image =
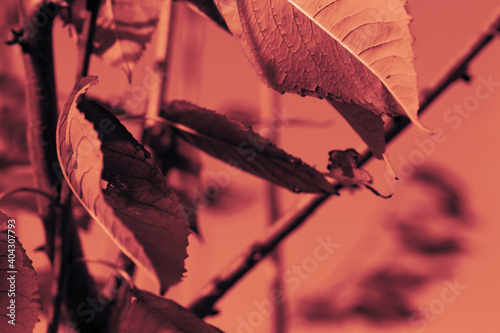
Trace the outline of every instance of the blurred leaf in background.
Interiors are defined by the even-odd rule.
[[[474,224],[463,189],[459,186],[461,182],[451,175],[449,171],[430,167],[420,167],[414,174],[411,179],[407,180],[398,195],[391,200],[391,209],[384,214],[383,226],[389,227],[393,240],[392,248],[377,257],[376,262],[367,267],[360,266],[357,274],[325,288],[326,292],[299,301],[299,316],[309,322],[319,322],[335,324],[358,317],[375,324],[385,324],[406,321],[412,316],[419,316],[419,304],[415,301],[418,295],[444,279],[450,279],[467,249],[470,228]]]

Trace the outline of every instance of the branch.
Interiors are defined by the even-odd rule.
[[[119,311],[116,310],[120,307],[120,300],[124,299],[126,293],[131,289],[135,289],[135,286],[133,282],[133,277],[135,269],[135,265],[133,261],[121,252],[115,265],[110,263],[106,264],[101,261],[89,261],[92,262],[108,265],[109,267],[114,269],[116,273],[112,279],[108,281],[105,288],[103,288],[102,293],[106,299],[106,303],[104,304],[105,310],[108,314],[108,330],[112,330],[111,324],[119,321]]]
[[[155,122],[148,120],[148,118],[158,117],[161,104],[163,101],[167,83],[167,72],[170,55],[171,43],[171,30],[173,26],[172,13],[172,0],[161,0],[160,14],[158,23],[156,46],[154,60],[154,66],[155,75],[161,79],[162,82],[149,91],[147,108],[146,113],[145,129],[152,127]]]
[[[256,242],[247,253],[242,255],[239,264],[230,266],[234,268],[227,273],[215,277],[210,291],[205,295],[197,299],[189,306],[190,310],[201,318],[217,313],[215,305],[230,289],[266,256],[274,250],[280,242],[301,226],[331,195],[323,194],[314,197],[309,200],[296,211],[283,216],[263,239]],[[500,16],[486,32],[484,32],[467,53],[459,59],[457,63],[451,68],[434,88],[424,97],[419,110],[419,114],[423,113],[445,90],[458,80],[470,81],[467,71],[470,62],[499,34],[500,28]],[[392,120],[386,134],[386,142],[390,142],[408,127],[410,121],[405,118],[397,118]],[[366,164],[373,156],[369,150],[362,155],[359,166]],[[339,190],[343,188],[343,184],[336,184],[335,188]]]
[[[44,196],[37,196],[38,211],[44,225],[46,237],[46,244],[45,249],[50,261],[54,264],[54,259],[56,235],[59,235],[61,244],[70,248],[63,249],[64,255],[71,259],[83,256],[80,239],[73,221],[65,219],[66,215],[58,204],[61,200],[61,187],[60,168],[57,156],[55,136],[58,116],[53,54],[52,32],[53,22],[58,12],[59,8],[55,3],[43,0],[37,1],[19,0],[18,4],[20,19],[24,26],[19,32],[15,32],[12,40],[8,44],[19,44],[22,48],[27,79],[28,115],[28,147],[31,163],[33,167],[35,184],[38,190],[57,200],[50,200]],[[87,298],[97,297],[97,288],[84,263],[72,267],[66,278],[72,281],[72,285],[62,292],[60,298],[64,298],[67,307],[71,312],[71,319],[77,325],[81,332],[99,332],[105,318],[104,314],[97,315],[91,323],[85,323],[86,317],[75,312],[77,306],[85,302]],[[58,224],[67,229],[57,230]],[[63,200],[68,199],[63,193]],[[61,270],[65,263],[61,262]]]
[[[83,35],[86,35],[86,39],[81,41],[79,37],[79,43],[80,57],[82,57],[80,62],[80,66],[77,72],[77,82],[79,78],[87,76],[90,64],[90,58],[94,51],[93,46],[94,39],[96,28],[96,24],[100,8],[101,0],[87,0],[87,4],[86,9],[90,14],[90,19],[86,20],[85,25],[83,31],[84,31]],[[84,49],[83,55],[81,50]]]
[[[47,333],[57,333],[59,330],[63,301],[65,297],[68,279],[70,265],[69,264],[70,245],[69,242],[70,235],[69,220],[71,217],[71,191],[67,184],[63,184],[60,202],[57,213],[56,230],[58,234],[57,241],[55,245],[53,268],[54,266],[54,275],[58,278],[52,282],[54,285],[52,289],[57,291],[53,298],[53,303],[51,320],[47,329]]]
[[[14,34],[14,39],[9,43],[19,43],[22,47],[24,61],[28,84],[27,88],[28,104],[28,127],[27,131],[30,160],[35,172],[35,183],[38,189],[48,194],[54,198],[58,198],[58,187],[60,182],[50,163],[57,162],[57,157],[55,141],[55,135],[57,123],[57,102],[54,73],[52,34],[52,24],[59,8],[54,3],[43,3],[35,8],[25,8],[24,3],[19,1],[21,20],[25,26],[20,32]],[[38,196],[37,201],[39,213],[44,221],[48,234],[53,236],[54,231],[53,219],[49,216],[53,215],[52,201]],[[53,239],[47,239],[48,246],[53,243]],[[44,17],[47,22],[41,22]]]

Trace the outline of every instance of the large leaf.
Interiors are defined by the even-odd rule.
[[[282,93],[288,92],[333,100],[344,118],[356,104],[358,110],[365,110],[378,115],[386,114],[391,116],[406,115],[422,129],[417,119],[418,95],[415,70],[413,64],[412,38],[408,26],[411,19],[404,10],[404,0],[348,0],[328,1],[306,0],[215,0],[216,5],[250,61],[261,77],[270,87]],[[371,130],[364,127],[365,121],[353,114],[346,118],[379,159],[385,150],[382,135],[365,134]],[[377,123],[377,134],[381,127]]]
[[[186,251],[188,230],[176,194],[166,185],[166,180],[146,149],[140,145],[117,119],[97,103],[85,99],[83,95],[90,86],[97,83],[97,77],[88,77],[81,80],[69,98],[64,110],[60,116],[57,133],[58,157],[65,177],[73,191],[90,214],[104,229],[123,251],[135,262],[160,279],[162,293],[171,285],[179,281],[184,271],[184,260],[187,256]],[[107,183],[104,189],[100,188],[102,183]]]
[[[176,101],[167,105],[161,116],[175,126],[180,134],[185,140],[209,154],[234,166],[296,192],[323,193],[335,193],[335,190],[322,174],[299,159],[278,148],[269,141],[253,131],[239,123],[228,119],[224,116],[183,101]]]
[[[124,305],[120,311],[118,318],[118,322],[114,325],[112,333],[134,333],[153,332],[176,333],[221,333],[223,332],[206,323],[194,314],[188,310],[171,300],[159,297],[145,291],[136,290],[138,291],[131,291],[127,297]]]
[[[38,284],[36,274],[31,261],[27,255],[22,245],[16,237],[16,224],[8,221],[11,220],[4,214],[0,211],[0,305],[2,312],[0,323],[0,332],[24,333],[28,333],[33,331],[35,324],[39,321],[38,314],[41,308],[41,304],[40,297],[38,293]]]
[[[412,39],[408,26],[410,18],[406,13],[401,0],[344,0],[325,2],[309,0],[239,0],[214,0],[232,32],[239,39],[245,52],[267,83],[280,92],[290,92],[323,98],[328,97],[341,102],[358,104],[378,114],[400,115],[406,113],[415,119],[418,108],[418,94],[413,63]]]

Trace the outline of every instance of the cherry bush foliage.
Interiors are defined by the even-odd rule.
[[[126,255],[138,266],[146,270],[158,284],[159,293],[163,294],[182,279],[187,252],[189,227],[196,232],[196,199],[185,191],[172,187],[167,176],[173,166],[192,174],[194,183],[199,182],[199,164],[178,152],[186,143],[230,165],[294,192],[336,194],[335,180],[347,186],[370,185],[373,179],[366,171],[357,167],[352,151],[330,153],[329,173],[321,172],[278,147],[249,127],[218,113],[185,101],[170,101],[164,104],[154,121],[167,130],[171,140],[163,142],[157,131],[146,131],[152,152],[133,137],[107,102],[101,102],[85,97],[88,88],[99,89],[97,76],[86,76],[78,79],[59,116],[56,133],[57,157],[64,181],[87,212]],[[388,160],[385,145],[383,116],[408,116],[419,128],[426,130],[417,120],[418,97],[409,24],[411,20],[401,0],[350,0],[331,2],[307,0],[187,0],[190,6],[232,35],[263,82],[276,91],[324,99],[342,115],[372,151],[376,158]],[[58,14],[75,34],[81,60],[88,50],[105,60],[110,66],[122,68],[129,80],[146,47],[150,45],[160,19],[161,0],[75,0],[61,2]],[[110,325],[112,332],[220,332],[174,301],[131,287],[116,302]],[[25,312],[20,313],[26,332],[32,330],[39,309],[33,267],[16,239],[23,268],[31,282],[26,281]],[[422,239],[411,239],[416,251],[440,252],[444,249],[424,245]],[[410,279],[409,286],[421,283]],[[356,305],[359,312],[365,303]]]

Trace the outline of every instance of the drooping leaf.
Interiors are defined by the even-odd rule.
[[[342,103],[331,100],[329,102],[344,118],[362,139],[370,148],[374,156],[379,159],[383,158],[385,151],[385,138],[384,123],[380,116],[358,105],[354,104]]]
[[[41,308],[41,304],[40,297],[38,293],[38,284],[35,270],[21,243],[15,235],[16,229],[16,223],[8,223],[9,218],[0,211],[0,305],[2,312],[0,323],[0,332],[25,333],[29,333],[33,331],[35,325],[39,320],[38,315]],[[10,225],[14,226],[9,228]]]
[[[161,115],[165,119],[171,124],[175,126],[181,136],[188,142],[209,154],[229,164],[296,192],[321,193],[335,193],[335,190],[322,174],[299,159],[278,148],[268,140],[243,125],[214,112],[183,101],[176,101],[167,105]]]
[[[414,57],[412,46],[413,38],[409,29],[411,18],[407,13],[404,7],[406,0],[358,0],[338,1],[331,3],[320,3],[310,0],[288,0],[317,27],[328,33],[333,39],[359,63],[363,66],[363,71],[357,69],[356,74],[360,75],[362,73],[369,77],[368,73],[375,76],[374,80],[382,82],[381,92],[387,90],[390,101],[380,99],[379,110],[390,115],[394,112],[407,115],[410,119],[417,122],[418,100],[418,91],[416,83],[416,75],[413,63]],[[391,108],[394,104],[397,110],[388,110],[387,107]],[[361,93],[370,92],[370,89],[363,89]],[[356,82],[356,87],[361,88],[360,82]]]
[[[145,131],[145,139],[158,164],[167,178],[169,184],[175,191],[178,196],[190,228],[198,237],[203,238],[202,229],[199,224],[199,211],[216,210],[228,213],[240,212],[253,203],[254,195],[251,191],[239,189],[227,182],[225,177],[219,178],[215,175],[210,175],[208,180],[203,183],[201,177],[201,171],[202,167],[199,150],[182,139],[178,132],[174,127],[157,124]]]
[[[264,82],[274,89],[282,93],[288,92],[333,100],[337,108],[374,152],[375,156],[380,159],[385,151],[385,145],[381,131],[380,120],[367,127],[366,111],[378,115],[386,114],[391,116],[406,115],[422,129],[417,119],[418,103],[418,94],[413,63],[412,38],[408,26],[411,19],[404,8],[404,0],[350,0],[328,1],[304,0],[214,0],[234,36],[238,39],[244,52]]]
[[[145,291],[136,290],[138,291],[131,291],[127,297],[118,317],[118,322],[114,325],[112,333],[134,333],[153,332],[176,333],[221,333],[223,332],[208,324],[188,310],[171,300],[159,297]]]
[[[263,78],[271,87],[282,93],[290,92],[323,98],[328,97],[340,102],[358,104],[377,114],[401,115],[406,113],[415,118],[418,107],[418,94],[413,63],[412,39],[408,26],[410,18],[406,13],[401,0],[346,0],[330,2],[323,2],[308,0],[243,0],[239,1],[225,0],[214,0],[235,37],[239,39],[243,49]]]
[[[59,118],[57,136],[59,161],[65,178],[75,194],[92,217],[97,221],[124,252],[137,264],[160,279],[162,293],[171,285],[179,281],[184,271],[184,260],[187,256],[186,251],[188,230],[176,194],[166,185],[166,180],[146,149],[138,143],[120,122],[110,113],[97,103],[85,99],[84,94],[89,87],[97,83],[97,77],[86,77],[77,84]],[[101,189],[101,184],[105,184],[105,188]]]

